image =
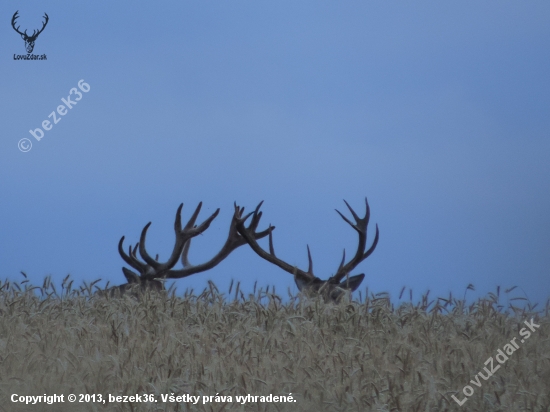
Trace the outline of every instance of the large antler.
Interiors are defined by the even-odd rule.
[[[204,232],[219,213],[219,208],[208,218],[204,222],[197,226],[195,224],[202,206],[201,202],[184,228],[181,227],[181,212],[183,204],[177,210],[174,228],[176,236],[175,245],[167,262],[161,263],[151,257],[146,249],[146,235],[151,222],[146,225],[142,231],[140,241],[134,248],[130,247],[128,255],[124,251],[123,246],[124,236],[120,240],[118,248],[120,254],[124,261],[139,272],[141,279],[151,280],[156,279],[177,279],[186,277],[196,273],[203,272],[214,267],[226,258],[233,251],[248,242],[239,234],[236,228],[237,224],[237,217],[243,216],[244,208],[240,208],[235,205],[235,213],[230,225],[228,237],[222,248],[213,258],[206,262],[198,265],[190,265],[188,258],[188,254],[192,238]],[[253,239],[260,239],[268,235],[272,229],[269,228],[259,233],[255,233],[261,217],[261,212],[255,216],[246,230]],[[173,269],[181,255],[183,268],[178,270]],[[138,259],[136,255],[138,249],[143,262]],[[128,278],[128,269],[123,268],[126,277]]]
[[[205,231],[218,214],[220,209],[217,209],[211,216],[198,226],[194,226],[202,206],[201,202],[183,229],[181,222],[181,212],[183,204],[179,206],[177,211],[174,225],[175,237],[175,244],[172,252],[167,262],[161,263],[150,257],[145,247],[147,231],[152,222],[148,223],[141,232],[140,241],[132,250],[131,245],[128,254],[125,253],[123,248],[124,236],[120,239],[118,247],[119,253],[126,263],[138,271],[141,278],[149,280],[157,278],[163,278],[168,271],[176,264],[184,247],[185,243],[193,237]],[[145,262],[140,262],[136,255],[138,248],[141,257]]]
[[[275,227],[269,226],[269,252],[263,249],[258,243],[251,232],[243,225],[250,216],[254,216],[252,221],[261,217],[260,208],[263,202],[259,204],[255,210],[244,217],[234,215],[237,220],[237,230],[246,240],[250,246],[259,256],[293,275],[300,291],[325,293],[330,298],[336,300],[343,294],[344,290],[355,291],[366,276],[362,274],[349,277],[349,273],[360,263],[372,254],[377,245],[379,238],[379,230],[377,224],[375,237],[371,247],[365,251],[367,240],[367,229],[370,217],[370,209],[366,198],[366,215],[361,219],[350,206],[345,202],[355,220],[354,224],[338,211],[339,215],[358,232],[359,236],[358,246],[356,254],[349,262],[345,264],[345,249],[343,258],[336,273],[325,282],[314,275],[312,259],[309,247],[307,245],[308,259],[308,270],[304,271],[276,257],[274,249],[272,232]]]
[[[206,263],[195,265],[190,264],[188,257],[188,253],[190,246],[191,240],[187,241],[183,249],[181,256],[181,260],[183,265],[183,269],[177,270],[169,270],[165,278],[176,279],[186,277],[196,273],[202,272],[211,269],[227,257],[233,251],[239,247],[246,244],[247,240],[241,236],[237,229],[238,220],[244,212],[244,207],[240,208],[235,204],[235,212],[231,222],[227,240],[219,252],[211,259]],[[257,234],[256,230],[259,224],[261,217],[261,213],[257,213],[251,221],[249,225],[246,229],[249,236],[255,240],[260,239],[270,234],[272,230],[271,227]]]
[[[272,232],[276,227],[269,225],[269,252],[265,251],[257,242],[252,233],[250,233],[244,224],[249,217],[252,216],[252,222],[260,217],[263,214],[259,210],[264,201],[259,203],[254,212],[247,214],[244,218],[236,213],[233,220],[237,220],[237,230],[247,242],[254,251],[261,257],[269,262],[274,264],[282,269],[307,282],[311,282],[316,279],[312,271],[312,261],[310,252],[308,246],[308,251],[309,267],[307,273],[301,270],[276,257],[274,250]]]
[[[377,224],[374,241],[369,249],[365,251],[367,240],[367,230],[370,217],[370,209],[367,198],[365,198],[366,210],[366,215],[361,219],[344,199],[344,201],[356,222],[355,224],[345,217],[342,213],[337,210],[336,211],[342,218],[345,221],[358,232],[359,237],[357,250],[355,255],[348,263],[344,264],[345,260],[345,249],[344,249],[341,263],[336,274],[331,279],[336,283],[341,281],[345,277],[360,263],[371,255],[377,246],[379,239],[379,230]]]
[[[45,12],[43,18],[46,20],[43,22],[43,26],[41,29],[37,30],[33,30],[33,34],[29,37],[26,29],[25,32],[20,32],[19,27],[21,26],[15,27],[16,21],[19,16],[18,15],[18,11],[15,11],[17,12],[13,15],[11,23],[12,23],[12,26],[16,32],[25,37],[29,39],[33,39],[35,40],[38,36],[45,28],[48,23],[49,19],[49,16]]]

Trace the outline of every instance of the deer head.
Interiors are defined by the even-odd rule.
[[[40,33],[44,30],[49,20],[48,16],[45,12],[44,16],[45,20],[41,29],[39,30],[34,30],[31,36],[27,35],[27,29],[25,32],[21,32],[19,29],[20,26],[16,27],[16,20],[19,16],[18,15],[18,10],[13,15],[11,23],[13,28],[17,33],[21,35],[21,36],[25,42],[25,46],[28,53],[32,53],[34,48],[35,42]]]
[[[121,238],[118,245],[119,254],[126,263],[138,272],[138,274],[124,267],[122,269],[128,283],[108,289],[107,293],[112,295],[117,293],[122,294],[129,290],[136,289],[141,291],[148,290],[164,290],[163,281],[167,279],[179,279],[211,269],[221,262],[233,251],[248,242],[237,232],[237,224],[243,213],[245,208],[237,208],[230,224],[229,232],[226,242],[215,256],[203,264],[193,265],[189,262],[188,254],[192,238],[203,233],[217,216],[220,210],[218,209],[200,225],[195,225],[202,206],[201,201],[186,225],[182,229],[181,217],[182,203],[178,208],[174,224],[175,238],[175,244],[171,254],[167,261],[162,263],[150,256],[146,249],[146,237],[151,221],[144,227],[141,233],[140,240],[133,248],[129,246],[128,253],[124,252],[123,244],[125,237]],[[269,235],[271,228],[258,233],[256,231],[262,214],[256,214],[246,229],[247,235],[254,239],[260,239]],[[180,258],[183,267],[179,269],[173,269]],[[138,260],[137,251],[143,261]]]
[[[307,247],[309,266],[306,272],[276,257],[274,249],[272,232],[275,228],[270,225],[268,229],[269,239],[269,252],[260,247],[254,234],[244,224],[251,215],[253,223],[261,217],[260,208],[263,202],[258,205],[254,211],[243,217],[236,215],[240,208],[235,205],[235,218],[237,222],[237,229],[253,250],[262,258],[286,271],[294,276],[295,282],[299,290],[309,295],[314,294],[320,294],[328,300],[337,301],[345,294],[356,290],[364,279],[364,274],[349,276],[350,272],[365,259],[370,256],[375,249],[379,239],[379,230],[377,224],[374,241],[366,251],[367,243],[367,229],[370,217],[370,209],[366,198],[366,215],[361,219],[344,199],[344,201],[356,223],[352,222],[336,209],[338,214],[358,233],[358,246],[355,255],[349,262],[345,263],[345,249],[342,260],[336,273],[327,280],[322,280],[313,274],[313,265],[309,245]]]

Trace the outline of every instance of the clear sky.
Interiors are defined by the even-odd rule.
[[[190,260],[197,264],[213,256],[224,242],[235,202],[250,209],[264,199],[263,227],[275,224],[274,240],[277,255],[291,264],[307,269],[306,243],[311,247],[316,275],[325,279],[336,271],[344,247],[350,256],[356,248],[356,234],[333,210],[347,212],[343,198],[362,215],[365,195],[371,206],[370,240],[378,222],[381,240],[375,252],[352,273],[367,273],[361,289],[398,295],[403,285],[413,289],[415,298],[430,289],[432,296],[462,295],[470,282],[476,287],[475,296],[518,285],[513,294],[543,304],[550,295],[550,2],[501,1],[417,2],[361,1],[167,1],[163,2],[31,1],[3,1],[0,5],[0,117],[0,277],[18,280],[22,270],[37,284],[48,274],[58,281],[70,273],[77,283],[101,278],[115,284],[124,283],[117,243],[122,235],[135,244],[144,225],[151,220],[147,248],[166,260],[174,245],[173,222],[177,206],[183,201],[185,222],[200,200],[204,202],[202,219],[219,207],[222,212],[191,249]],[[292,277],[243,246],[213,270],[177,281],[178,289],[205,287],[209,278],[225,291],[231,278],[240,281],[246,291],[255,283],[274,285],[281,294],[294,287]],[[28,131],[39,127],[82,79],[92,88],[37,142]],[[50,21],[36,41],[33,54],[47,54],[47,61],[14,60],[14,55],[26,55],[24,42],[11,26],[11,18],[18,9],[20,30],[40,29],[45,11]],[[33,149],[23,154],[17,147],[23,137],[31,140]]]

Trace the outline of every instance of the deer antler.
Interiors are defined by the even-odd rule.
[[[235,204],[235,212],[231,222],[227,240],[221,249],[212,259],[205,263],[197,265],[191,265],[188,259],[188,253],[191,242],[191,238],[186,242],[181,254],[181,258],[183,269],[177,270],[171,270],[167,273],[166,278],[174,279],[186,277],[190,275],[208,270],[215,266],[228,256],[233,251],[239,247],[246,244],[247,240],[238,233],[237,228],[238,221],[244,212],[244,207],[240,208]],[[261,218],[261,211],[252,220],[249,226],[246,228],[248,236],[255,240],[260,239],[270,234],[272,230],[271,227],[257,234],[256,230]]]
[[[185,245],[192,238],[200,234],[206,230],[219,213],[219,208],[199,226],[194,226],[202,205],[201,201],[192,216],[182,231],[181,224],[181,219],[180,215],[183,204],[178,208],[174,228],[176,235],[176,241],[171,255],[167,262],[161,264],[152,258],[147,252],[145,247],[147,230],[151,224],[151,221],[146,225],[142,231],[139,244],[139,252],[144,261],[155,270],[157,277],[164,277],[177,263]]]
[[[344,201],[356,222],[355,224],[345,217],[342,213],[337,210],[336,211],[342,218],[345,221],[358,232],[359,237],[357,250],[355,256],[346,264],[344,264],[345,258],[345,249],[344,251],[342,260],[337,272],[331,279],[335,282],[340,282],[345,277],[360,263],[371,255],[377,246],[379,239],[379,233],[378,224],[376,227],[375,238],[370,248],[366,252],[365,250],[367,242],[367,229],[370,218],[370,209],[367,198],[365,198],[366,210],[364,218],[360,218],[345,200]]]
[[[49,17],[45,12],[43,18],[46,20],[43,22],[43,26],[41,29],[37,30],[33,30],[33,35],[29,37],[32,38],[36,39],[38,36],[45,28],[48,23],[49,19]]]
[[[20,25],[16,28],[15,26],[17,18],[19,17],[18,12],[17,10],[13,15],[11,23],[13,28],[16,32],[22,36],[27,36],[26,31],[26,29],[24,33],[19,30]]]
[[[251,232],[244,225],[247,219],[253,215],[252,222],[261,217],[259,210],[263,202],[258,205],[255,210],[244,217],[235,215],[233,219],[237,219],[237,229],[253,250],[262,258],[293,275],[299,290],[309,292],[322,292],[335,301],[342,295],[344,290],[355,291],[364,279],[364,274],[349,277],[349,273],[360,263],[373,253],[378,243],[379,237],[379,228],[376,224],[376,232],[374,240],[370,248],[366,252],[367,236],[367,229],[370,217],[370,209],[366,198],[366,215],[361,219],[350,206],[345,202],[355,220],[354,224],[338,211],[339,215],[358,232],[359,236],[358,246],[356,254],[349,262],[345,264],[345,249],[343,258],[335,275],[324,281],[315,276],[313,272],[313,264],[310,249],[307,245],[308,259],[308,270],[304,271],[276,257],[274,249],[272,232],[274,228],[270,225],[268,230],[269,238],[269,252],[263,249],[258,243]]]
[[[245,209],[235,206],[235,214],[231,222],[228,237],[222,248],[213,258],[206,262],[198,265],[190,265],[188,258],[188,254],[192,238],[204,232],[219,213],[219,208],[199,226],[195,225],[202,206],[201,202],[183,229],[181,223],[181,211],[184,204],[180,205],[177,211],[174,226],[176,238],[173,250],[167,261],[162,263],[152,258],[146,249],[146,235],[151,222],[147,224],[141,232],[140,241],[134,248],[129,247],[129,252],[125,253],[123,248],[124,236],[120,239],[118,247],[119,254],[127,264],[138,271],[142,280],[150,280],[162,278],[167,279],[178,279],[211,269],[221,262],[234,250],[248,242],[236,230],[237,222],[235,216],[241,216]],[[251,222],[247,229],[252,239],[260,239],[268,235],[271,229],[255,233],[261,217],[261,212]],[[184,268],[177,270],[173,269],[180,257]],[[140,261],[136,254],[137,250],[144,262]],[[133,273],[127,269],[123,272],[128,279],[127,272]]]
[[[49,20],[49,16],[45,12],[43,18],[46,20],[43,22],[43,26],[41,29],[37,30],[33,30],[33,34],[29,37],[26,29],[25,32],[20,32],[19,27],[21,26],[15,27],[16,21],[19,16],[17,10],[16,12],[12,18],[11,24],[15,31],[21,35],[30,39],[36,39],[40,33],[44,30]]]
[[[252,222],[259,219],[262,214],[259,210],[264,201],[261,201],[254,211],[246,215],[244,218],[240,215],[235,214],[234,219],[237,220],[237,230],[256,253],[262,258],[299,278],[300,278],[307,282],[311,282],[318,278],[313,275],[312,268],[312,264],[311,255],[308,247],[308,251],[309,267],[307,273],[301,270],[276,257],[273,245],[273,239],[272,232],[276,227],[269,225],[268,231],[269,237],[269,253],[260,247],[253,235],[244,225],[247,219],[252,215]]]
[[[161,263],[150,257],[146,250],[145,245],[147,231],[152,222],[149,222],[143,229],[140,237],[140,241],[132,250],[131,246],[127,255],[123,249],[124,236],[120,239],[118,247],[119,253],[126,263],[138,271],[141,277],[147,279],[162,278],[177,262],[186,242],[193,237],[205,231],[219,213],[219,208],[207,219],[196,228],[195,223],[202,206],[202,201],[198,206],[186,225],[182,230],[181,221],[181,212],[183,204],[179,206],[177,211],[174,225],[174,229],[176,238],[174,247],[170,257],[166,262]],[[140,262],[136,255],[138,248],[141,257],[145,262]]]

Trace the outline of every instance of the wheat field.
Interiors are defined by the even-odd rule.
[[[212,284],[200,294],[189,292],[179,295],[172,290],[117,298],[103,297],[94,292],[94,284],[73,288],[69,278],[58,288],[47,277],[42,286],[36,287],[24,282],[0,281],[0,411],[447,411],[550,411],[550,301],[543,309],[526,305],[519,308],[499,290],[473,303],[452,297],[430,299],[429,293],[416,302],[411,300],[392,305],[387,294],[361,296],[359,300],[326,303],[321,299],[281,296],[262,289],[246,297],[237,287],[224,294]],[[63,403],[25,404],[25,396],[64,395]],[[122,402],[123,398],[109,402],[107,397],[137,395],[152,396],[156,402]],[[67,402],[68,394],[88,394],[88,402]],[[491,370],[489,358],[494,361],[492,377],[486,371]]]

